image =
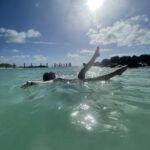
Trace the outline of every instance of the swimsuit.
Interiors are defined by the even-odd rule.
[[[65,79],[61,78],[58,78],[54,79],[54,81],[65,81]]]

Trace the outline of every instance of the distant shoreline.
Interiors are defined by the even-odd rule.
[[[117,67],[126,65],[130,68],[145,67],[150,67],[150,54],[143,54],[139,56],[134,55],[132,56],[124,56],[120,57],[118,56],[114,56],[109,59],[104,59],[100,62],[95,62],[94,66],[103,67],[112,67],[110,68]],[[25,63],[24,66],[16,66],[15,64],[1,63],[0,66],[0,68],[6,69],[9,68],[22,68],[24,69],[29,68],[33,69],[31,68],[49,68],[48,63],[45,65],[34,66],[33,67],[32,62],[30,66],[25,66]],[[50,67],[54,68],[61,68],[72,67],[72,65],[70,62],[67,66],[67,63],[63,65],[61,64],[57,64],[59,65],[54,64],[54,65]],[[85,63],[84,64],[85,66]]]

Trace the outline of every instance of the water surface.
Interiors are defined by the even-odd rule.
[[[81,82],[67,83],[58,82],[48,85],[39,85],[31,87],[27,89],[21,89],[20,86],[27,80],[42,80],[42,74],[47,71],[55,71],[60,77],[72,78],[76,77],[80,68],[74,67],[70,68],[44,69],[1,69],[0,72],[0,144],[0,150],[101,150],[149,150],[150,146],[150,96],[150,68],[129,69],[121,76],[115,77],[109,81],[93,82],[79,83]],[[93,68],[87,75],[91,77],[105,73],[112,70],[104,68],[102,69]]]

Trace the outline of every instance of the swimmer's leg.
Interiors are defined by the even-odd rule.
[[[127,66],[124,66],[116,70],[115,71],[105,75],[96,77],[94,78],[90,78],[84,80],[86,81],[97,81],[108,80],[117,75],[121,75],[127,70]]]
[[[98,46],[93,56],[88,63],[84,65],[84,66],[80,71],[78,75],[78,77],[80,80],[84,80],[85,79],[85,75],[88,70],[92,67],[96,59],[96,58],[100,56],[99,49],[99,48]]]

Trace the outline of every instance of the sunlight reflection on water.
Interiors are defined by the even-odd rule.
[[[78,105],[80,106],[75,107],[72,113],[71,114],[71,119],[73,124],[78,125],[88,130],[92,130],[96,125],[96,120],[92,114],[91,113],[89,109],[90,109],[90,106],[89,105],[85,103],[81,103],[81,104]]]

